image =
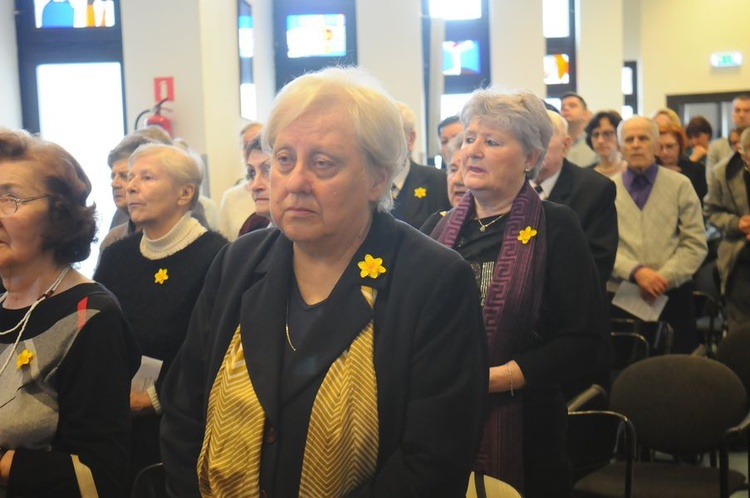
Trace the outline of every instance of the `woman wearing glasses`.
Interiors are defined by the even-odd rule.
[[[591,120],[586,128],[586,142],[597,154],[600,161],[593,166],[594,170],[608,177],[612,177],[622,173],[626,169],[626,164],[620,153],[617,137],[617,128],[622,118],[613,111],[599,111]]]
[[[20,131],[0,130],[0,276],[7,291],[0,296],[0,496],[54,496],[58,497],[123,496],[126,487],[130,420],[128,402],[131,377],[138,365],[138,352],[118,305],[106,290],[70,267],[88,257],[96,229],[94,208],[85,204],[92,187],[77,161],[62,148]]]

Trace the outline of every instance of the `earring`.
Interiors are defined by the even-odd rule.
[[[532,169],[526,168],[524,169],[525,173],[529,173],[531,170]]]

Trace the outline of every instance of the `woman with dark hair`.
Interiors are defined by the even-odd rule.
[[[586,142],[597,154],[599,158],[599,162],[592,166],[595,171],[605,176],[610,177],[620,174],[625,170],[626,164],[623,160],[620,152],[617,137],[617,128],[621,120],[621,116],[613,111],[600,111],[591,119],[586,128]]]
[[[139,354],[117,303],[105,289],[70,267],[88,257],[96,229],[94,207],[85,205],[92,186],[77,161],[62,148],[21,131],[0,130],[0,276],[7,291],[0,298],[0,489],[0,495],[11,497],[42,496],[68,497],[125,496],[130,424],[128,403],[131,378],[138,365]]]
[[[705,167],[707,158],[708,147],[713,136],[713,128],[706,118],[702,116],[694,116],[690,120],[685,128],[688,143],[688,147],[685,151],[685,155],[690,161],[701,164]]]
[[[490,409],[485,421],[484,437],[474,465],[475,471],[506,481],[528,498],[572,497],[572,486],[566,444],[567,412],[560,383],[584,373],[595,360],[605,313],[601,286],[583,230],[574,212],[565,206],[542,201],[526,178],[535,178],[553,134],[553,125],[540,98],[527,92],[509,93],[493,89],[475,90],[461,112],[464,134],[460,165],[463,181],[469,192],[442,218],[430,236],[456,251],[471,264],[481,294],[490,361],[489,376]]]
[[[171,145],[147,144],[140,147],[130,156],[126,197],[130,218],[143,232],[114,243],[103,252],[94,279],[103,284],[116,296],[145,356],[162,362],[156,384],[134,389],[131,395],[131,409],[133,416],[132,469],[134,476],[141,468],[160,461],[159,444],[160,403],[159,394],[162,380],[184,339],[193,306],[203,285],[204,278],[215,255],[227,242],[222,236],[205,228],[191,216],[191,210],[197,203],[202,176],[199,158],[192,153]]]
[[[682,128],[674,125],[659,126],[660,139],[659,148],[657,154],[657,162],[662,166],[687,176],[690,180],[702,204],[708,190],[706,178],[705,167],[699,163],[692,162],[685,155],[687,140],[685,133]]]

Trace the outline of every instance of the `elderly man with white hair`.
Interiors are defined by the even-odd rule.
[[[692,277],[707,255],[707,245],[699,198],[687,177],[656,164],[655,159],[659,141],[659,131],[653,120],[640,116],[634,116],[618,126],[619,141],[623,157],[627,163],[627,169],[614,179],[617,189],[616,205],[618,218],[619,242],[613,273],[613,283],[631,281],[640,287],[642,297],[649,302],[664,294],[670,299],[659,317],[670,324],[675,332],[673,352],[689,353],[698,345],[692,292],[694,287]]]

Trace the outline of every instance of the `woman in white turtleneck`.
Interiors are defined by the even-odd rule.
[[[169,145],[149,144],[140,147],[130,157],[126,198],[131,219],[143,232],[117,242],[105,249],[94,278],[113,292],[119,301],[145,356],[161,360],[163,364],[155,385],[133,390],[131,394],[131,411],[134,415],[133,426],[132,475],[145,466],[160,461],[158,431],[160,407],[158,394],[161,381],[184,339],[192,308],[202,287],[205,275],[215,255],[227,242],[221,235],[207,230],[189,215],[197,201],[201,178],[200,159],[193,154]]]

